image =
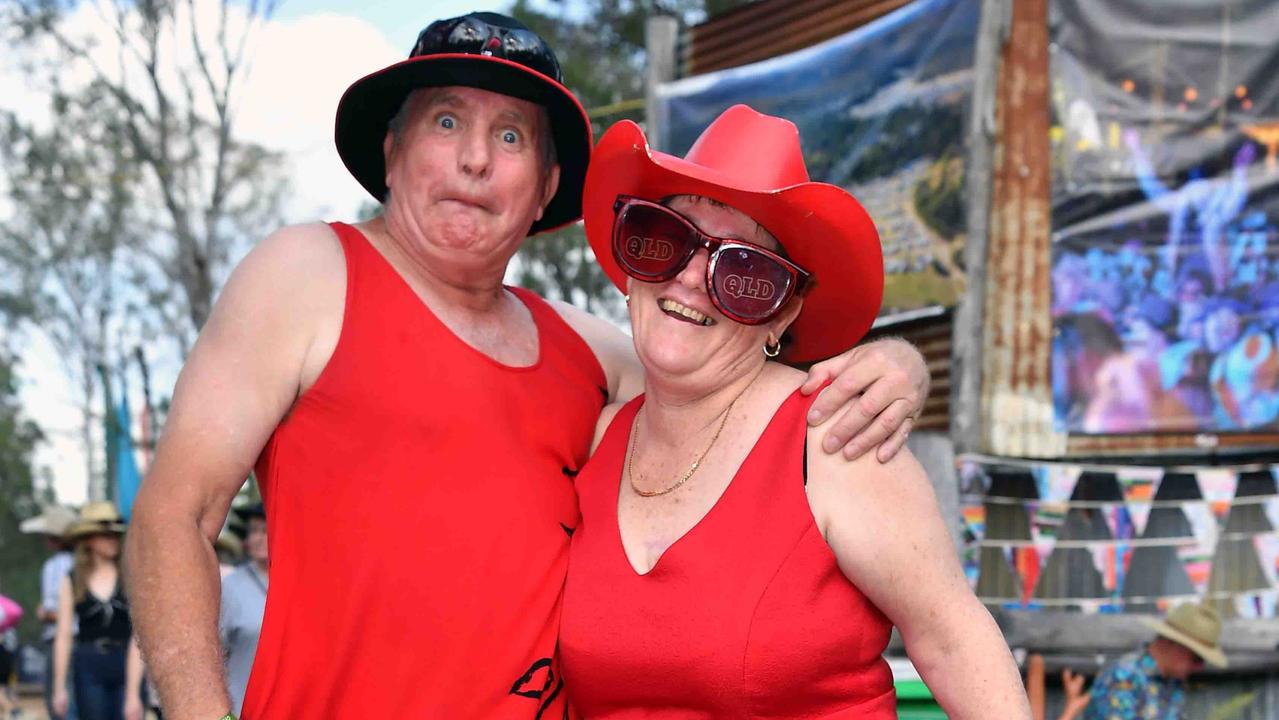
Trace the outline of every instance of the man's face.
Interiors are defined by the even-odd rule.
[[[466,87],[447,87],[422,89],[408,97],[398,132],[389,132],[384,142],[389,196],[386,205],[388,221],[419,243],[417,251],[471,269],[503,269],[558,187],[558,166],[544,167],[544,137],[549,131],[544,110],[536,104],[497,93]]]
[[[1169,643],[1170,650],[1166,669],[1164,674],[1173,679],[1184,680],[1193,673],[1202,670],[1205,662],[1192,650],[1176,643]]]
[[[268,558],[268,548],[266,523],[264,519],[253,517],[248,519],[244,544],[246,555],[250,560],[259,564],[266,565]]]

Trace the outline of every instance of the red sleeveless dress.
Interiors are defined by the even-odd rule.
[[[533,314],[539,337],[539,360],[528,368],[505,367],[467,345],[438,320],[363,235],[351,226],[333,224],[347,257],[346,305],[340,339],[324,371],[273,433],[256,467],[266,505],[272,576],[259,645],[242,712],[245,720],[363,720],[377,718],[562,718],[566,709],[555,649],[570,538],[579,518],[571,475],[586,461],[596,421],[607,394],[604,374],[589,347],[546,303],[527,291],[511,288]]]
[[[644,398],[636,398],[617,414],[595,454],[576,480],[583,520],[573,538],[559,648],[570,700],[584,718],[716,718],[826,718],[878,720],[897,717],[891,671],[882,656],[892,627],[883,614],[843,575],[813,518],[804,489],[805,416],[812,401],[796,392],[782,404],[722,496],[703,519],[665,552],[651,572],[638,576],[623,551],[617,520],[618,497],[631,424]]]

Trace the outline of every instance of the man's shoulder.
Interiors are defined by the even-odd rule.
[[[322,222],[286,226],[274,231],[253,247],[236,268],[222,294],[243,295],[254,304],[265,301],[275,305],[312,305],[314,299],[336,293],[340,294],[345,286],[345,256],[341,243],[332,227]]]
[[[336,232],[329,224],[318,222],[283,226],[265,237],[250,253],[246,261],[256,256],[273,263],[291,263],[296,268],[296,263],[309,264],[307,263],[342,261],[343,251]]]

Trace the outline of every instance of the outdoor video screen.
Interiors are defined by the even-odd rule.
[[[1273,28],[1279,27],[1279,5],[1272,3],[1205,3],[1183,0],[1161,3],[1157,12],[1140,0],[1053,0],[1053,53],[1051,57],[1053,128],[1052,376],[1055,417],[1062,430],[1093,434],[1260,431],[1279,429],[1279,64]]]

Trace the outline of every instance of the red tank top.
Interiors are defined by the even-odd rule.
[[[891,671],[882,656],[892,627],[883,614],[843,575],[813,518],[804,488],[805,415],[812,400],[796,392],[783,403],[717,503],[699,523],[669,548],[647,575],[636,575],[622,548],[617,519],[618,497],[630,427],[643,398],[636,398],[617,414],[595,454],[576,480],[583,520],[573,539],[560,639],[560,653],[571,703],[586,718],[852,718],[876,720],[896,717]]]
[[[555,650],[570,537],[580,518],[571,477],[587,458],[596,420],[607,395],[604,374],[589,347],[546,303],[527,291],[511,288],[536,320],[540,358],[530,368],[505,367],[469,346],[445,327],[357,229],[334,223],[347,260],[346,304],[340,338],[322,374],[275,430],[256,466],[267,511],[272,576],[260,641],[243,708],[245,720],[365,720],[369,718],[561,718],[565,702]]]

